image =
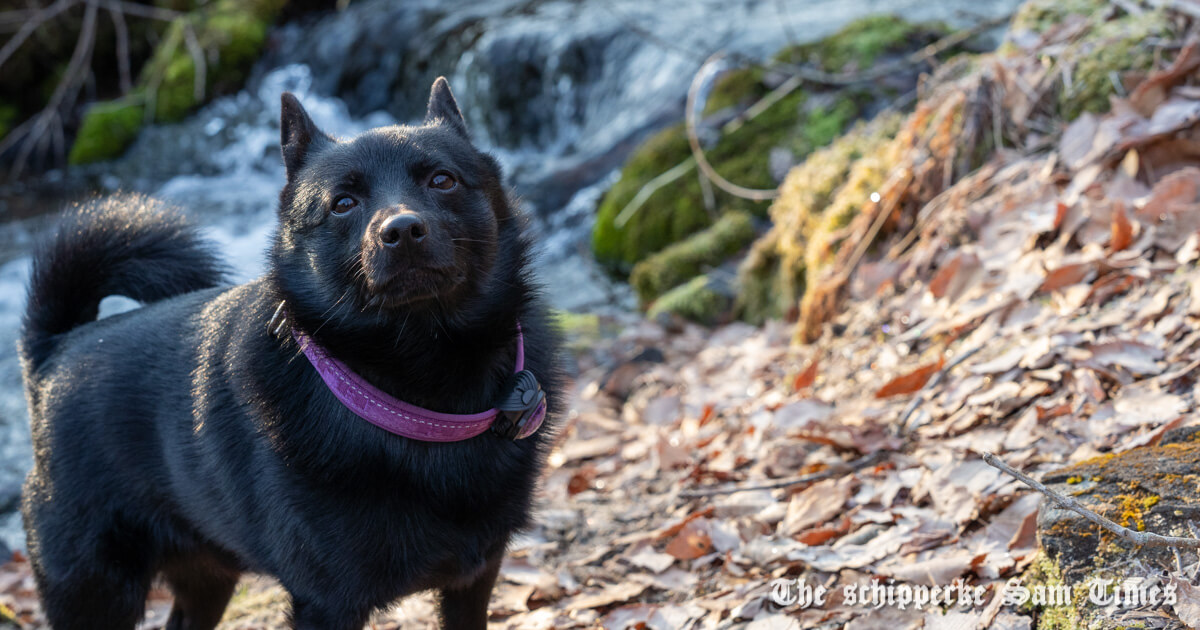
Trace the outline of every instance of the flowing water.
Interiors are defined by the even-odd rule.
[[[476,141],[497,155],[510,175],[510,183],[534,217],[541,254],[538,264],[556,306],[578,310],[630,307],[628,292],[599,273],[587,256],[587,236],[595,206],[625,157],[648,134],[680,118],[690,77],[710,53],[723,50],[762,59],[789,42],[817,40],[863,14],[891,12],[913,20],[941,19],[960,26],[1013,11],[1018,0],[669,0],[497,0],[482,3],[463,0],[364,1],[335,14],[303,20],[277,29],[244,92],[218,99],[182,123],[149,127],[122,160],[103,166],[102,188],[148,192],[177,202],[206,227],[234,265],[238,281],[261,274],[264,250],[273,227],[276,198],[285,176],[278,154],[278,96],[284,89],[296,93],[320,127],[335,135],[349,136],[374,126],[419,121],[433,77],[448,76]],[[29,434],[15,346],[29,264],[26,254],[0,265],[0,540],[14,547],[22,544],[18,515],[13,512],[21,478],[31,463]],[[28,243],[28,224],[0,225],[6,243]],[[101,311],[108,313],[137,306],[111,297]]]

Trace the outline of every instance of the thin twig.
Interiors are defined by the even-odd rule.
[[[775,7],[780,19],[780,25],[789,46],[795,46],[798,40],[790,25],[790,14],[788,11],[784,0],[776,0]]]
[[[792,75],[787,80],[722,128],[722,135],[732,133],[806,82],[837,86],[853,85],[871,81],[887,75],[904,66],[919,64],[972,37],[1006,22],[1008,18],[994,18],[980,23],[969,29],[954,33],[899,60],[877,66],[866,72],[842,73],[828,73],[810,67],[774,62],[770,67]],[[647,183],[619,213],[614,222],[617,227],[623,227],[655,192],[685,175],[698,164],[694,145],[693,155]],[[627,28],[653,43],[688,56],[698,57],[699,53],[667,42],[633,23],[612,7],[605,5]],[[739,196],[738,192],[752,192],[745,198],[763,200],[777,196],[777,191],[772,190],[770,196],[759,198],[762,192],[735,186],[726,180],[713,178],[715,172],[709,164],[707,169],[701,168],[711,181],[727,192]],[[911,90],[887,108],[899,109],[916,98],[916,92]],[[685,118],[689,120],[689,145],[692,145],[694,121],[691,121],[693,107],[690,103]],[[730,56],[744,65],[758,65],[762,63],[736,54]],[[714,59],[710,56],[702,65],[695,77],[700,78],[705,67]],[[689,104],[692,100],[692,90],[689,90]]]
[[[0,50],[0,67],[4,64],[11,56],[37,28],[63,11],[76,4],[77,0],[57,0],[56,2],[37,12],[33,17],[28,19],[22,26],[5,44]]]
[[[657,176],[641,188],[635,196],[618,214],[614,221],[615,227],[622,228],[628,221],[655,192],[685,175],[698,165],[693,154],[667,171]],[[741,115],[727,123],[721,129],[721,135],[727,135],[733,133],[746,123],[754,119],[769,107],[803,84],[803,78],[794,77],[785,82],[751,106]]]
[[[826,479],[854,472],[875,464],[882,460],[885,454],[883,451],[876,451],[849,462],[835,464],[824,470],[818,472],[778,481],[747,485],[735,485],[709,489],[686,491],[681,492],[679,496],[686,499],[708,497],[749,491],[782,489]]]
[[[1148,4],[1156,8],[1176,11],[1184,14],[1196,19],[1200,19],[1200,6],[1193,0],[1146,0]]]
[[[183,35],[185,44],[193,61],[194,73],[194,96],[197,102],[204,100],[207,68],[203,50],[199,43],[194,31],[190,24],[184,23],[183,28]]]
[[[688,141],[697,166],[712,183],[726,192],[737,197],[754,201],[763,201],[776,198],[779,194],[778,189],[753,189],[734,184],[718,173],[708,161],[696,132],[696,109],[700,91],[715,74],[707,70],[722,58],[722,53],[718,53],[708,58],[695,75],[688,92],[685,115],[685,124]],[[803,82],[793,77],[796,81],[793,90]]]
[[[840,86],[854,85],[874,81],[892,74],[903,68],[923,63],[977,35],[1004,24],[1010,20],[1010,16],[1002,16],[982,21],[969,28],[954,32],[900,59],[877,65],[866,71],[830,73],[810,67],[779,63],[774,66],[780,70],[793,75],[802,75],[808,81],[825,85]]]
[[[119,3],[109,0],[106,7],[113,23],[116,37],[116,49],[119,77],[119,87],[122,94],[127,93],[132,89],[132,79],[129,44],[129,38],[127,24],[124,17],[124,13]]]
[[[182,12],[160,7],[121,0],[115,0],[115,4],[126,14],[137,17],[152,19],[162,21],[172,21],[184,15]]]
[[[733,133],[794,91],[803,85],[805,79],[797,75],[790,78],[748,108],[741,114],[722,127],[722,135],[727,135]],[[702,102],[699,107],[704,107]]]
[[[58,83],[46,106],[30,120],[32,128],[28,134],[20,136],[12,132],[0,142],[0,155],[21,137],[21,147],[14,159],[11,170],[11,175],[14,179],[19,177],[33,151],[44,146],[47,141],[47,132],[51,130],[51,125],[62,125],[60,108],[69,97],[72,103],[85,75],[84,70],[89,66],[94,48],[96,19],[98,10],[94,0],[89,0],[86,4],[87,8],[82,23],[80,36],[62,78]]]
[[[1085,507],[1076,500],[1053,491],[1040,482],[1013,468],[988,451],[981,454],[986,463],[1010,475],[1058,503],[1060,507],[1073,511],[1125,541],[1138,546],[1161,546],[1191,549],[1200,549],[1200,538],[1186,538],[1160,535],[1150,532],[1140,532],[1121,526]]]
[[[690,156],[679,164],[665,172],[657,176],[641,188],[635,196],[618,214],[614,221],[617,228],[622,228],[638,209],[656,192],[661,188],[677,180],[695,167],[695,159]]]

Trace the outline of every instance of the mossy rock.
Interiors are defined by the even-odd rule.
[[[647,313],[648,318],[655,321],[668,322],[674,317],[704,325],[715,325],[729,319],[734,301],[733,293],[726,284],[708,275],[700,275],[685,283],[666,292],[651,305]]]
[[[1168,535],[1191,537],[1188,522],[1200,515],[1200,427],[1190,427],[1168,434],[1159,445],[1139,447],[1117,454],[1103,455],[1047,474],[1042,479],[1051,489],[1074,498],[1088,508],[1128,528]],[[1133,547],[1077,514],[1047,499],[1042,502],[1038,517],[1038,538],[1046,559],[1065,583],[1075,587],[1099,577],[1117,578],[1134,577],[1126,570],[1131,554],[1135,553],[1141,567],[1148,571],[1172,570],[1176,558],[1169,547]],[[1090,627],[1101,615],[1088,601],[1086,595],[1073,599],[1078,625],[1069,627]],[[1099,627],[1120,627],[1119,619],[1114,626],[1103,624]]]
[[[690,152],[682,124],[658,133],[635,151],[622,170],[620,179],[601,201],[593,234],[593,251],[601,265],[616,275],[628,273],[635,264],[660,249],[710,225],[714,218],[705,210],[698,176],[691,172],[656,191],[626,222],[618,225],[616,219],[648,182],[690,158]],[[723,177],[748,188],[772,188],[778,184],[770,176],[768,157],[773,147],[787,148],[798,161],[842,135],[877,99],[894,96],[894,89],[868,86],[839,89],[823,87],[793,92],[707,149],[707,158]],[[947,33],[944,24],[910,24],[895,16],[876,16],[855,21],[823,41],[786,48],[776,56],[791,63],[817,63],[837,71],[849,64],[866,68],[885,54],[914,51]],[[729,108],[747,106],[769,92],[764,71],[758,67],[730,70],[717,80],[704,110],[709,114]],[[743,210],[762,217],[768,205],[736,198],[716,191],[718,211]]]
[[[754,239],[755,231],[753,219],[747,212],[735,211],[725,215],[710,227],[666,248],[637,264],[630,275],[630,282],[643,305],[647,305],[668,290],[673,288],[709,269],[717,266],[745,247]]]
[[[144,121],[144,108],[136,97],[112,101],[93,103],[86,111],[68,157],[68,163],[74,165],[117,158],[136,137]]]
[[[146,104],[153,103],[153,119],[160,121],[179,121],[201,103],[196,90],[197,71],[195,58],[186,41],[189,30],[195,37],[205,63],[203,96],[230,91],[240,86],[265,41],[270,23],[285,4],[285,0],[257,0],[246,2],[218,0],[172,20],[150,59],[142,69],[134,92],[118,100],[95,103],[88,109],[71,152],[70,163],[77,164],[116,157],[134,140],[143,116],[134,127],[128,110],[135,106],[143,115]],[[104,136],[110,127],[123,133]],[[120,126],[111,119],[120,111]]]
[[[614,274],[628,273],[636,263],[667,246],[711,225],[714,219],[705,208],[699,176],[694,170],[656,191],[623,225],[616,220],[642,188],[656,177],[688,159],[691,155],[683,125],[677,125],[657,134],[639,148],[626,164],[618,181],[601,201],[593,234],[593,249],[598,261]],[[786,148],[801,159],[839,134],[861,113],[858,101],[850,94],[834,100],[832,104],[803,111],[808,94],[796,90],[753,120],[747,122],[706,150],[706,158],[724,178],[749,188],[770,189],[778,185],[770,175],[769,154],[774,147]],[[716,189],[716,200],[719,212],[744,211],[756,216],[765,216],[768,204],[738,198]]]
[[[1073,18],[1085,20],[1081,34],[1045,60],[1070,67],[1070,84],[1059,87],[1057,99],[1058,113],[1067,123],[1085,112],[1102,113],[1110,110],[1110,97],[1117,92],[1117,82],[1123,83],[1122,88],[1131,89],[1130,76],[1138,78],[1152,70],[1156,60],[1154,47],[1145,42],[1158,38],[1169,40],[1174,38],[1174,26],[1167,12],[1160,10],[1151,10],[1136,14],[1126,13],[1115,4],[1102,0],[1030,0],[1022,5],[1012,20],[1010,29],[1013,35],[1005,45],[1011,51],[1015,51],[1012,41],[1019,41],[1022,34],[1041,35]]]
[[[914,50],[948,33],[949,29],[945,24],[937,22],[914,23],[897,16],[884,14],[861,18],[850,23],[831,36],[817,42],[793,45],[777,53],[776,59],[788,63],[816,63],[826,71],[833,73],[866,68],[886,53],[898,53]]]
[[[593,233],[593,248],[597,261],[612,274],[623,275],[648,256],[712,224],[716,217],[705,209],[701,183],[693,170],[656,191],[635,211],[623,212],[650,181],[691,158],[682,124],[658,133],[635,151],[623,169],[620,178],[600,203]],[[871,85],[834,89],[827,86],[813,86],[790,93],[751,121],[722,136],[705,154],[716,170],[727,179],[748,188],[773,188],[779,183],[771,177],[769,156],[773,148],[787,149],[796,161],[803,161],[809,154],[830,144],[877,103],[896,95],[897,84],[917,82],[916,68],[911,73]],[[855,21],[823,41],[787,48],[777,56],[792,63],[818,64],[836,71],[848,66],[865,67],[880,61],[884,55],[913,52],[948,32],[943,24],[910,24],[895,16],[877,16]],[[731,70],[717,79],[706,105],[706,113],[746,107],[769,92],[767,72],[756,67]],[[716,215],[741,210],[760,217],[766,214],[768,205],[739,199],[716,190]],[[764,309],[751,307],[756,319]]]
[[[175,20],[138,81],[145,87],[158,86],[155,95],[155,111],[157,119],[169,121],[179,120],[198,104],[196,92],[196,61],[186,42],[186,31],[190,29],[205,57],[205,94],[229,89],[241,83],[245,73],[256,58],[265,40],[270,22],[285,3],[280,0],[249,2],[222,0],[206,10],[194,11]]]
[[[762,97],[769,91],[763,83],[765,72],[762,68],[755,67],[737,68],[726,72],[716,80],[705,104],[704,114],[711,114],[730,107],[745,106]]]
[[[687,175],[657,192],[624,224],[618,224],[618,215],[650,180],[688,158],[690,152],[682,124],[659,132],[638,148],[624,166],[619,180],[606,194],[599,208],[593,234],[593,250],[598,261],[608,270],[617,274],[627,273],[636,262],[668,245],[710,225],[712,220],[701,203],[691,196],[693,184],[697,195],[700,191],[694,175]]]

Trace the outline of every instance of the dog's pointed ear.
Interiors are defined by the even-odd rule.
[[[444,124],[451,127],[463,135],[467,135],[466,125],[462,114],[451,91],[448,81],[443,77],[437,77],[432,86],[424,122],[428,124]]]
[[[281,146],[283,161],[290,181],[303,165],[311,147],[316,142],[327,138],[317,127],[295,96],[289,92],[284,92],[281,96]]]

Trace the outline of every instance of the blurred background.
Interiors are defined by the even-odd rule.
[[[646,185],[690,158],[682,123],[688,86],[709,55],[724,52],[705,85],[706,103],[696,126],[718,169],[744,187],[774,189],[791,167],[856,124],[898,104],[911,106],[920,76],[957,53],[994,48],[1017,0],[675,0],[653,3],[631,0],[374,0],[329,2],[318,0],[9,0],[0,13],[0,388],[0,538],[10,547],[22,544],[15,509],[21,479],[30,462],[27,419],[14,347],[32,241],[70,201],[98,193],[138,190],[175,201],[208,227],[234,263],[239,281],[259,275],[284,174],[278,152],[278,94],[294,91],[325,131],[347,137],[370,127],[419,121],[432,79],[447,75],[476,142],[499,157],[522,204],[536,219],[541,272],[557,308],[578,313],[637,308],[706,271],[720,282],[719,268],[764,229],[767,204],[717,191],[685,163],[660,187]],[[643,277],[636,295],[626,282],[636,262],[710,225],[728,215],[704,250],[717,258]],[[834,77],[782,93],[781,101],[731,134],[721,128],[741,123],[749,107],[785,83],[796,65]],[[896,63],[958,29],[976,27],[967,38],[914,63]],[[733,318],[728,308],[698,312],[686,304],[680,310],[691,319]],[[741,315],[753,321],[787,314],[763,305]],[[836,80],[877,66],[887,70],[866,80]]]

